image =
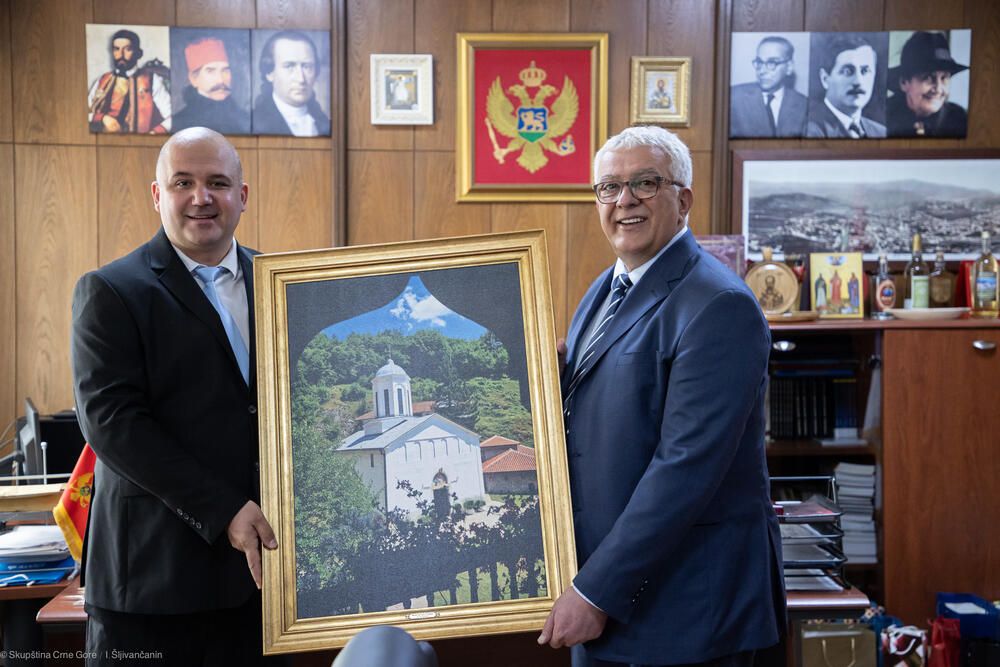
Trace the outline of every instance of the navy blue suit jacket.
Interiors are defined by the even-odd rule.
[[[743,281],[709,254],[687,233],[662,254],[627,295],[596,351],[597,359],[571,393],[568,387],[585,344],[579,339],[610,288],[611,268],[592,283],[571,322],[563,383],[571,489],[579,569],[573,584],[609,617],[603,635],[587,644],[588,652],[599,659],[648,664],[689,663],[776,644],[784,625],[784,596],[781,575],[779,525],[770,504],[764,447],[764,406],[770,333],[756,300]]]

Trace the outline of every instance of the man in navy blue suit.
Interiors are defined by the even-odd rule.
[[[756,650],[775,645],[783,633],[785,612],[778,522],[770,504],[764,445],[764,399],[771,334],[755,298],[741,279],[697,245],[686,223],[692,203],[690,152],[675,134],[658,127],[631,127],[609,140],[595,157],[595,191],[602,228],[619,260],[594,281],[579,305],[560,353],[565,359],[562,382],[569,467],[579,569],[572,585],[557,599],[538,640],[554,647],[572,646],[573,666],[697,664],[740,667],[751,664]]]

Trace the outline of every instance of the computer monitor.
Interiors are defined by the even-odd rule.
[[[23,455],[14,458],[20,461],[20,475],[43,475],[43,465],[40,438],[41,431],[38,411],[30,398],[25,398],[25,423],[19,431],[15,450],[15,454],[19,453]],[[28,483],[41,483],[42,480],[34,480]]]

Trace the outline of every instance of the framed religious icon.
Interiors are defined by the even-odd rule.
[[[595,152],[607,137],[607,34],[561,33],[458,33],[458,91],[456,165],[456,201],[593,201],[591,167]]]
[[[865,276],[862,267],[862,252],[818,252],[810,254],[810,283],[811,303],[820,318],[864,318],[863,283]]]
[[[433,123],[433,77],[432,56],[424,54],[370,54],[371,94],[371,124],[413,125]]]
[[[631,60],[631,89],[630,122],[634,124],[649,123],[667,126],[686,127],[690,126],[690,111],[691,59],[687,57],[661,57],[633,56]]]
[[[420,640],[540,630],[558,594],[570,584],[576,565],[548,268],[542,231],[514,233],[256,256],[254,264],[260,419],[262,505],[278,536],[278,551],[264,553],[264,652],[293,652],[343,646],[358,630],[375,625],[396,625]]]

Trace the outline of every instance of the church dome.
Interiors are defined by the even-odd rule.
[[[407,374],[401,367],[396,365],[390,358],[385,365],[376,372],[375,377],[391,375],[397,375],[409,380],[409,376]]]

